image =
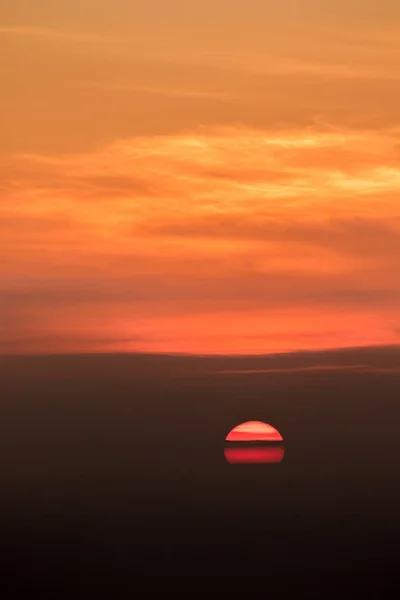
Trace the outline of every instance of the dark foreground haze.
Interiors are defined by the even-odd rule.
[[[298,597],[324,597],[369,592],[378,597],[395,589],[400,519],[400,349],[382,348],[260,357],[187,357],[152,355],[128,355],[1,357],[1,471],[0,520],[1,576],[9,598],[130,598],[141,594],[140,585],[145,582],[148,595],[168,580],[188,597],[195,596],[201,583],[219,580],[227,594],[244,580],[247,594],[252,584],[261,579],[265,593],[290,590]],[[262,420],[275,426],[284,438],[284,459],[278,464],[229,464],[224,455],[224,438],[233,427],[246,420]]]

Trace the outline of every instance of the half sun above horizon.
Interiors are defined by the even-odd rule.
[[[259,421],[247,421],[233,428],[226,437],[226,442],[279,442],[283,441],[283,438],[279,432],[279,431],[269,424]]]

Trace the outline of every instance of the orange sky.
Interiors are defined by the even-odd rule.
[[[1,160],[0,247],[0,353],[137,351],[213,353],[250,353],[400,343],[400,4],[398,0],[344,1],[204,0],[195,4],[184,0],[78,0],[12,0],[1,10],[0,147]]]

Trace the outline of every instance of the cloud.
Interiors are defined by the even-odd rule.
[[[0,27],[0,34],[11,36],[26,38],[35,38],[52,41],[64,41],[74,43],[78,42],[104,44],[118,41],[117,37],[102,36],[102,35],[91,33],[79,33],[74,31],[70,31],[57,28],[51,28],[30,26],[16,25],[14,26],[6,26]]]
[[[193,99],[216,100],[226,102],[236,98],[230,94],[219,91],[194,89],[175,88],[168,86],[163,87],[154,85],[142,85],[107,83],[103,84],[89,83],[84,86],[110,91],[130,93],[181,98]]]
[[[336,365],[320,365],[278,368],[254,369],[241,369],[221,371],[213,371],[212,374],[219,375],[245,375],[268,374],[306,373],[330,372],[334,371],[340,373],[344,372],[365,373],[400,373],[400,367],[391,367],[387,368],[377,367],[373,367],[366,365]]]
[[[295,243],[329,249],[338,253],[354,255],[365,259],[369,257],[389,260],[400,256],[400,228],[393,227],[392,223],[377,217],[347,219],[343,218],[333,219],[315,223],[305,220],[292,221],[288,219],[272,219],[261,212],[249,215],[245,214],[234,215],[230,214],[210,215],[194,219],[184,219],[160,223],[156,221],[148,226],[153,233],[191,238],[212,238],[255,241]]]
[[[283,23],[275,31],[268,13],[269,33],[253,17],[251,28],[242,28],[239,37],[231,19],[232,9],[223,17],[223,31],[193,25],[192,35],[183,37],[166,28],[150,27],[151,17],[143,28],[135,18],[130,24],[111,25],[120,14],[99,26],[76,17],[82,13],[78,10],[72,20],[55,18],[53,28],[16,24],[0,29],[1,50],[5,60],[0,112],[1,148],[11,152],[57,153],[81,150],[88,151],[115,138],[169,134],[178,135],[182,130],[197,128],[199,124],[214,126],[230,123],[243,123],[269,133],[327,122],[370,133],[373,128],[381,131],[398,125],[400,116],[398,94],[400,49],[393,27],[383,27],[378,33],[361,19],[360,26],[348,30],[331,23],[303,23],[304,29],[290,28],[290,34],[278,35]],[[380,179],[386,181],[391,174],[381,172]],[[20,61],[21,55],[29,55],[32,61]],[[41,23],[37,9],[33,22]],[[46,8],[45,24],[51,22]],[[389,43],[384,43],[386,33]]]
[[[118,348],[126,348],[121,340],[138,338],[140,349],[198,351],[211,348],[215,351],[260,351],[377,343],[395,343],[398,338],[400,287],[397,275],[400,253],[400,171],[397,164],[399,131],[363,131],[333,127],[269,131],[234,125],[226,128],[203,128],[174,135],[146,136],[120,140],[91,152],[58,156],[14,155],[5,166],[4,201],[0,208],[0,248],[3,259],[0,285],[2,312],[9,315],[3,339],[15,345],[12,329],[22,322],[30,347],[46,345],[62,347],[63,334],[69,349],[97,336],[100,327],[104,338],[115,335]],[[26,323],[37,322],[31,337]]]

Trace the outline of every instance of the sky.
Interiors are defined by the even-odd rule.
[[[252,354],[400,343],[400,71],[400,3],[396,0],[279,0],[205,0],[196,3],[185,0],[62,0],[4,0],[0,7],[0,50],[2,58],[0,82],[0,353],[159,352],[209,354]]]

